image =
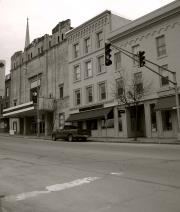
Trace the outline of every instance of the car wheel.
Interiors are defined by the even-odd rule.
[[[73,141],[73,137],[70,133],[70,135],[68,135],[68,141],[71,142]]]
[[[56,141],[56,136],[54,135],[52,135],[52,140],[55,141]]]

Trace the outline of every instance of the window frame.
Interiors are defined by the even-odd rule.
[[[59,87],[59,97],[61,101],[64,97],[64,84],[60,84]],[[62,89],[62,90],[61,91],[61,89]],[[62,94],[62,95],[61,96],[61,94]]]
[[[100,31],[96,33],[96,46],[98,49],[103,47],[103,42],[104,40],[103,35],[103,31]],[[102,38],[100,38],[100,33],[102,36]]]
[[[73,82],[76,82],[81,81],[81,71],[80,64],[77,64],[73,66]],[[78,76],[76,70],[77,72],[77,70],[77,66],[79,69],[79,73]],[[79,78],[76,77],[79,76]]]
[[[85,89],[86,95],[86,103],[89,104],[94,102],[93,93],[94,95],[93,86],[94,85],[90,85],[86,86],[86,91]],[[88,94],[88,89],[92,88],[90,89],[92,89],[92,101],[89,101],[89,94],[88,96],[89,92]]]
[[[119,70],[121,68],[121,64],[122,56],[121,52],[117,52],[115,53],[114,54],[114,65],[115,71]],[[118,59],[119,57],[119,61]]]
[[[76,106],[80,106],[82,102],[81,95],[81,89],[80,88],[75,90],[74,91],[74,105]],[[78,91],[80,96],[79,97],[79,105],[77,102],[77,96],[76,95]]]
[[[158,58],[163,57],[167,55],[167,51],[166,44],[165,35],[164,34],[157,37],[156,38],[156,48],[157,56]],[[162,37],[163,39],[163,44],[158,44],[162,41],[159,42],[159,41]]]
[[[137,44],[131,47],[132,51],[132,53],[137,55],[140,50],[140,44]],[[136,67],[139,66],[139,64],[138,61],[135,61],[138,60],[138,56],[135,56],[133,55],[133,66],[135,66]],[[135,59],[137,59],[135,60]]]
[[[88,60],[87,59],[84,63],[85,69],[84,77],[85,79],[93,77],[93,68],[92,59]],[[89,69],[88,65],[89,63],[91,68]],[[91,75],[89,75],[89,70],[91,71]]]
[[[105,70],[105,55],[103,54],[98,56],[97,57],[97,75],[100,74],[107,72]],[[100,59],[102,58],[102,60],[100,63]],[[102,61],[102,65],[101,63]]]
[[[77,43],[73,44],[73,54],[74,58],[78,58],[80,55],[80,45],[77,41]]]
[[[107,87],[106,89],[107,85],[106,87],[106,81],[101,81],[103,82],[99,82],[98,85],[98,97],[99,101],[102,101],[107,99]],[[104,85],[105,93],[105,98],[102,98],[101,87],[103,85]]]
[[[92,38],[88,37],[84,39],[84,53],[87,54],[90,52],[91,48],[91,39]],[[88,44],[87,40],[88,42],[89,40],[89,46]]]

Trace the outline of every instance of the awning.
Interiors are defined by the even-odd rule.
[[[77,121],[90,119],[103,118],[107,115],[109,114],[109,113],[112,109],[112,107],[110,107],[106,108],[99,109],[88,111],[72,114],[70,115],[66,121],[68,122]]]
[[[32,101],[27,103],[26,103],[11,107],[3,110],[3,117],[16,117],[23,116],[27,115],[26,116],[34,114],[36,114],[36,111],[33,103]]]
[[[167,97],[159,98],[155,107],[155,110],[172,110],[174,106],[175,108],[176,106],[176,101],[175,96],[169,96]]]

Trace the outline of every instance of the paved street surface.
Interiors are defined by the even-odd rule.
[[[180,145],[138,144],[99,143],[89,142],[73,142],[71,143],[59,141],[56,142],[34,139],[19,138],[0,136],[0,195],[6,195],[1,200],[1,207],[0,212],[102,212],[180,212]]]

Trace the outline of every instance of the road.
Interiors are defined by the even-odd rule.
[[[70,142],[56,141],[57,142],[43,140],[0,136],[0,195],[5,195],[1,200],[1,207],[0,212],[153,212],[180,212],[180,145],[144,144],[129,144],[107,143],[83,142]]]

